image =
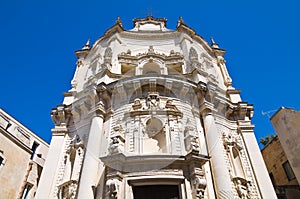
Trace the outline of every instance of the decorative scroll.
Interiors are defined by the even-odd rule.
[[[118,179],[114,178],[110,179],[108,179],[106,183],[106,198],[109,199],[116,199],[118,198],[119,184],[120,183]]]
[[[204,197],[204,195],[205,189],[207,185],[207,180],[206,182],[204,171],[200,168],[196,168],[198,167],[194,168],[192,173],[193,185],[195,186],[193,186],[195,194],[195,198],[198,199],[203,199]]]

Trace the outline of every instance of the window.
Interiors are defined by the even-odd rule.
[[[0,150],[0,170],[2,168],[5,163],[6,160],[4,156],[3,151]]]
[[[273,174],[271,173],[273,172],[269,173],[270,178],[272,183],[275,188],[276,185],[275,180]]]
[[[148,62],[150,63],[146,63],[143,67],[143,75],[150,74],[150,75],[152,74],[156,74],[160,75],[161,74],[161,70],[159,65],[153,62]]]
[[[31,161],[34,157],[37,149],[39,145],[37,142],[34,142],[31,149],[32,150],[31,159],[30,157]]]
[[[24,188],[21,199],[29,199],[31,192],[31,190],[33,186],[32,184],[27,183]]]
[[[295,175],[288,161],[287,161],[281,165],[283,166],[283,167],[285,171],[287,177],[289,181],[295,179]]]

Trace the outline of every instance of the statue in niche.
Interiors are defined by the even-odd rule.
[[[196,131],[195,133],[195,129],[191,123],[192,122],[188,119],[186,123],[186,126],[184,131],[185,141],[184,139],[186,151],[188,152],[192,151],[193,152],[199,153],[200,151],[199,136],[198,138]]]
[[[102,65],[103,69],[105,67],[109,69],[111,68],[112,60],[112,50],[109,46],[108,48],[106,48],[103,58],[104,58],[104,61]]]
[[[192,47],[191,46],[189,53],[189,58],[191,65],[192,68],[190,69],[197,68],[201,68],[201,64],[200,64],[197,51]]]
[[[75,168],[74,168],[76,161],[77,163],[79,162],[75,160],[82,159],[83,155],[83,142],[78,135],[75,135],[71,141],[70,144],[67,149],[64,161],[65,166],[65,170],[64,174],[63,181],[64,182],[71,180],[78,180],[73,178],[75,178],[74,173]]]
[[[250,198],[249,193],[248,186],[247,188],[248,183],[247,182],[243,182],[242,179],[237,179],[236,183],[236,187],[237,191],[238,194],[241,199],[248,199]]]
[[[75,135],[70,142],[70,143],[67,148],[64,161],[64,167],[65,165],[64,173],[62,181],[62,183],[59,187],[58,192],[58,197],[61,199],[74,199],[75,197],[78,184],[80,169],[81,171],[81,166],[83,158],[83,155],[84,151],[83,150],[84,146],[83,142],[78,135]]]
[[[196,50],[192,47],[191,46],[189,53],[189,58],[192,64],[194,62],[199,62],[198,58],[198,54]]]

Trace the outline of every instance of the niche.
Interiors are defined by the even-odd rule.
[[[166,153],[166,138],[165,131],[163,125],[163,123],[158,119],[154,117],[149,119],[148,119],[146,123],[146,127],[144,132],[143,143],[143,151],[145,154],[150,153]]]
[[[233,163],[235,176],[238,177],[245,178],[244,172],[242,166],[242,164],[240,156],[238,149],[237,149],[234,147],[231,148],[232,156],[232,161]]]

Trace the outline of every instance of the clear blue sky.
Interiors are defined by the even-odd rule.
[[[212,36],[220,47],[227,50],[225,57],[227,61],[227,66],[235,88],[242,90],[242,100],[255,105],[255,115],[253,121],[257,138],[262,137],[274,131],[268,117],[262,115],[262,111],[277,110],[280,106],[291,107],[299,110],[300,106],[299,78],[300,66],[299,60],[300,32],[300,19],[299,4],[296,0],[276,1],[261,1],[256,0],[242,1],[226,1],[222,0],[208,1],[195,0],[185,1],[168,0],[162,1],[152,1],[148,0],[98,1],[87,0],[83,1],[50,0],[46,1],[36,0],[25,1],[17,0],[0,0],[0,7],[0,61],[0,86],[1,90],[0,107],[2,108],[44,139],[49,142],[51,138],[51,130],[53,126],[50,116],[51,109],[62,102],[63,98],[62,93],[70,89],[70,84],[75,68],[76,59],[74,51],[80,49],[89,37],[93,43],[113,24],[119,15],[126,29],[132,29],[132,18],[146,17],[148,8],[152,8],[154,17],[163,17],[168,19],[167,25],[169,29],[175,29],[178,18],[182,16],[186,23],[207,40]]]

